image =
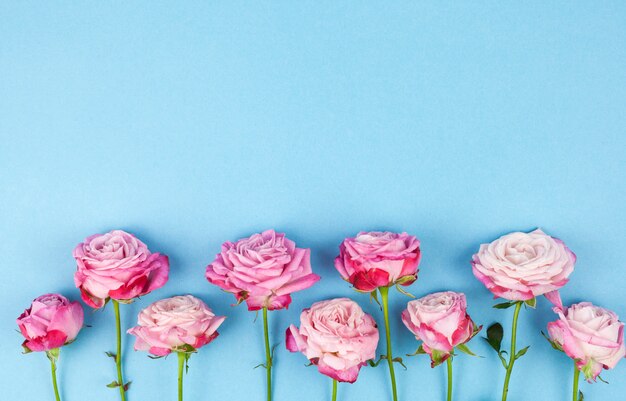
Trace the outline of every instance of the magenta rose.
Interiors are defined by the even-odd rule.
[[[316,366],[321,373],[341,382],[355,382],[361,367],[374,358],[379,338],[379,334],[376,323],[370,315],[364,313],[357,303],[347,298],[340,298],[315,303],[308,309],[303,310],[300,317],[301,324],[299,329],[292,324],[286,331],[286,348],[292,352],[300,351]]]
[[[16,320],[20,330],[25,339],[22,345],[25,352],[38,351],[49,351],[73,342],[83,325],[84,314],[81,305],[77,302],[71,302],[60,294],[45,294],[33,300],[31,306],[22,313]]]
[[[558,290],[568,282],[568,276],[572,273],[576,259],[575,254],[561,241],[546,234],[538,229],[529,233],[517,232],[505,235],[488,244],[482,244],[478,252],[472,258],[473,273],[495,296],[514,301],[525,301],[530,300],[537,296]]]
[[[80,290],[82,299],[90,306],[96,308],[102,308],[109,298],[124,302],[146,294],[163,286],[168,281],[169,263],[167,256],[157,253],[152,253],[148,250],[147,246],[133,235],[120,230],[115,230],[105,234],[97,234],[89,237],[74,249],[73,255],[77,263],[77,270],[74,277],[75,284]]]
[[[224,290],[233,293],[239,302],[246,301],[249,310],[259,310],[265,308],[272,310],[287,308],[291,302],[291,293],[308,288],[321,278],[312,272],[310,261],[310,249],[296,248],[295,243],[287,238],[281,233],[277,233],[273,230],[267,230],[262,233],[253,235],[248,238],[241,239],[236,242],[225,242],[216,258],[206,269],[206,277],[209,282],[218,286]]]
[[[217,329],[226,318],[222,316],[216,316],[206,304],[199,299],[190,295],[185,295],[160,300],[150,305],[141,311],[138,317],[138,326],[129,329],[128,333],[136,336],[135,350],[147,351],[154,355],[165,356],[172,352],[194,352],[199,348],[209,343],[218,336]]]
[[[346,238],[340,246],[340,254],[335,260],[335,266],[343,278],[353,285],[355,289],[364,292],[371,292],[380,287],[385,287],[395,284],[409,285],[417,279],[418,266],[421,257],[420,244],[416,237],[403,233],[399,234],[390,232],[359,232],[355,238]]]
[[[477,327],[471,319],[466,310],[466,298],[464,294],[449,291],[430,294],[420,299],[410,301],[407,305],[407,309],[402,312],[402,320],[406,327],[415,335],[417,339],[422,341],[422,350],[430,355],[433,367],[445,361],[452,353],[455,347],[467,343],[482,327]]]
[[[563,351],[571,358],[575,360],[579,369],[585,376],[588,381],[594,381],[603,369],[612,369],[625,356],[624,333],[624,323],[620,322],[618,316],[613,312],[586,302],[580,302],[565,309],[557,307],[553,309],[559,316],[559,320],[548,323],[548,330],[551,341],[554,347]]]

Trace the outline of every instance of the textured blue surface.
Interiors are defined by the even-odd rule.
[[[612,309],[626,319],[624,258],[626,178],[626,2],[535,2],[525,5],[508,2],[425,3],[299,2],[80,2],[0,2],[0,209],[2,393],[4,399],[52,400],[47,359],[42,354],[21,355],[14,320],[37,294],[59,291],[74,299],[72,248],[87,235],[119,227],[135,233],[153,249],[171,256],[171,279],[165,287],[122,309],[124,324],[129,328],[141,308],[160,298],[189,292],[201,297],[218,313],[229,316],[218,339],[192,357],[186,383],[187,400],[263,401],[264,372],[251,369],[264,359],[261,321],[203,279],[204,268],[223,243],[270,227],[286,232],[299,246],[312,248],[314,270],[323,277],[319,285],[295,295],[291,309],[270,314],[274,342],[282,342],[284,330],[314,300],[349,295],[382,322],[380,310],[341,281],[332,264],[340,240],[362,229],[405,230],[422,239],[423,255],[420,278],[409,290],[418,296],[442,288],[466,292],[472,317],[482,325],[501,320],[508,330],[512,311],[493,311],[490,293],[472,276],[469,259],[480,244],[513,230],[528,230],[537,226],[563,239],[578,256],[577,268],[562,293],[565,302],[588,300]],[[114,348],[113,310],[86,314],[89,327],[61,354],[60,379],[65,401],[118,399],[117,391],[104,388],[115,376],[113,363],[103,353]],[[532,344],[528,354],[516,364],[509,400],[570,400],[571,361],[551,348],[539,333],[554,316],[543,298],[536,311],[522,311],[519,345]],[[455,360],[455,399],[466,401],[498,401],[504,373],[496,356],[477,338],[470,346],[486,359],[461,356]],[[175,399],[176,359],[153,360],[132,351],[130,338],[126,338],[126,377],[133,381],[128,401]],[[275,400],[328,400],[331,381],[304,365],[304,356],[287,352],[282,344],[276,349]],[[408,371],[398,370],[400,400],[443,400],[445,369],[430,369],[425,357],[407,358]],[[385,400],[390,392],[386,368],[364,368],[356,384],[339,386],[340,400]],[[625,362],[603,376],[612,384],[581,385],[589,400],[620,400],[626,390]],[[392,293],[393,339],[398,356],[413,351],[417,345],[398,317],[408,298]]]

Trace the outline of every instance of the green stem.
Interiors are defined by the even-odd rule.
[[[333,379],[332,399],[332,401],[336,401],[337,399],[337,380]]]
[[[116,334],[117,344],[116,355],[115,360],[117,369],[117,373],[120,395],[122,401],[126,401],[125,390],[125,383],[123,378],[122,369],[122,352],[121,327],[119,305],[118,301],[111,299],[114,307],[116,322]]]
[[[453,378],[452,373],[453,375],[452,364],[452,356],[449,356],[447,360],[447,401],[451,401],[452,399],[452,392]]]
[[[516,350],[516,342],[517,328],[518,318],[523,302],[520,301],[516,303],[513,319],[512,333],[511,340],[511,345],[510,349],[508,366],[507,366],[505,379],[502,396],[502,401],[506,401],[508,394],[508,390],[510,378],[515,360]]]
[[[56,371],[57,370],[55,361],[51,358],[49,358],[51,363],[51,370],[52,380],[55,396],[56,401],[60,401],[60,399],[57,382]]]
[[[183,352],[178,352],[178,399],[179,401],[183,401],[183,372],[186,360],[186,356]]]
[[[393,401],[397,401],[397,392],[396,387],[395,374],[393,364],[392,346],[391,341],[390,333],[388,299],[388,295],[389,287],[380,287],[379,290],[381,295],[382,301],[385,324],[386,334],[387,356],[386,356],[388,364],[392,387]]]
[[[269,341],[268,324],[268,312],[267,307],[263,307],[263,312],[264,338],[265,346],[266,358],[267,396],[267,401],[271,401],[272,397],[271,372],[272,364],[272,359]]]
[[[577,366],[575,360],[574,363],[574,376],[573,391],[572,400],[574,401],[578,401],[579,399],[578,394],[579,396],[579,381],[580,371]]]

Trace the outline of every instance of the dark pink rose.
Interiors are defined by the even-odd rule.
[[[402,320],[405,325],[422,343],[423,350],[431,356],[432,366],[436,366],[447,359],[458,345],[467,343],[479,330],[466,312],[467,307],[465,294],[448,291],[431,294],[419,299],[411,301],[407,304],[407,309],[402,312]]]
[[[286,348],[292,352],[301,351],[318,369],[321,373],[341,382],[355,382],[361,367],[366,365],[367,361],[374,358],[379,338],[379,334],[376,323],[370,315],[364,313],[357,303],[347,298],[340,298],[315,303],[308,309],[303,310],[300,317],[301,323],[300,328],[292,325],[286,330]]]
[[[495,296],[514,301],[525,301],[544,294],[558,290],[568,282],[568,277],[573,271],[576,257],[563,242],[546,234],[538,229],[530,233],[516,232],[505,235],[488,244],[482,244],[478,252],[472,258],[473,273]]]
[[[109,298],[121,301],[128,301],[148,293],[163,286],[168,281],[169,263],[167,256],[157,253],[152,253],[148,250],[147,246],[133,235],[120,230],[115,230],[105,234],[97,234],[89,237],[74,249],[73,255],[77,262],[77,270],[74,277],[75,284],[80,289],[82,298],[90,307],[101,308]]]
[[[206,304],[197,298],[190,295],[184,295],[161,300],[150,305],[140,312],[138,319],[138,326],[129,329],[128,333],[136,336],[135,350],[147,351],[158,356],[165,356],[172,352],[192,352],[209,343],[218,336],[217,329],[226,318],[222,316],[216,316]]]
[[[291,293],[308,288],[321,278],[312,272],[310,261],[310,249],[296,248],[295,243],[287,238],[281,233],[277,233],[273,230],[268,230],[260,234],[255,234],[248,238],[241,239],[236,242],[225,242],[222,246],[222,251],[206,269],[206,277],[209,282],[218,286],[224,290],[233,293],[239,302],[246,301],[249,310],[258,310],[266,307],[270,310],[287,308],[291,302]]]
[[[83,325],[84,314],[81,305],[77,302],[71,302],[60,294],[45,294],[35,299],[29,308],[24,311],[16,320],[20,330],[25,339],[22,345],[26,352],[37,351],[49,351],[70,343],[75,339]]]
[[[556,348],[562,350],[571,358],[575,360],[578,367],[588,381],[594,381],[603,369],[612,369],[626,354],[624,342],[624,323],[620,322],[618,316],[613,312],[586,302],[582,302],[572,305],[568,308],[562,308],[558,303],[554,310],[559,316],[559,320],[548,323],[548,330],[551,341]]]
[[[355,238],[346,238],[340,246],[340,254],[335,260],[335,266],[343,278],[354,286],[358,291],[371,292],[380,287],[384,287],[396,284],[409,285],[417,279],[418,266],[421,257],[420,244],[416,237],[403,233],[399,234],[390,232],[359,232]]]

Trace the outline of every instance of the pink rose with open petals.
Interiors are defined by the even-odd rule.
[[[404,233],[380,232],[359,232],[355,238],[346,238],[340,246],[340,254],[335,260],[335,266],[343,278],[354,286],[358,291],[371,292],[380,287],[384,287],[396,284],[409,285],[417,279],[418,266],[421,257],[420,244],[416,237]]]
[[[562,350],[571,358],[575,360],[578,367],[589,382],[594,381],[603,369],[612,369],[626,354],[624,342],[624,323],[620,322],[618,317],[614,312],[594,305],[588,302],[580,302],[565,309],[558,306],[554,309],[559,316],[559,320],[548,323],[548,330],[551,341],[556,348]]]
[[[452,353],[454,348],[469,341],[481,328],[476,326],[467,313],[466,298],[464,294],[449,291],[430,294],[420,299],[410,301],[407,305],[407,309],[402,312],[402,320],[406,327],[415,335],[417,339],[422,341],[422,349],[431,356],[433,367],[445,361]]]
[[[31,306],[22,313],[16,320],[20,330],[25,339],[22,345],[26,352],[37,351],[49,351],[70,343],[76,338],[83,325],[84,314],[80,302],[71,302],[60,294],[45,294],[33,300]]]
[[[572,273],[576,259],[575,254],[561,241],[546,234],[538,229],[529,233],[516,232],[503,236],[488,244],[482,244],[478,252],[472,258],[473,273],[495,296],[514,301],[525,301],[544,294],[557,290],[565,285],[568,281],[568,276]]]
[[[97,234],[89,237],[74,249],[73,255],[77,263],[77,271],[74,277],[76,286],[80,289],[82,298],[90,307],[101,308],[109,298],[121,301],[127,301],[146,294],[163,286],[168,281],[169,263],[167,256],[157,253],[151,253],[145,244],[131,234],[120,230],[115,230],[105,234]]]
[[[136,336],[135,350],[147,351],[154,355],[161,356],[167,355],[173,351],[187,353],[194,352],[199,348],[209,343],[218,336],[217,329],[226,318],[222,316],[216,316],[206,304],[199,299],[190,295],[185,295],[160,300],[150,305],[140,312],[138,319],[138,326],[129,329],[128,333]]]
[[[340,298],[315,303],[308,309],[303,310],[300,317],[301,322],[300,329],[293,325],[286,330],[286,348],[292,352],[300,351],[316,366],[321,373],[341,382],[355,382],[361,367],[366,365],[367,361],[374,358],[379,337],[376,321],[369,315],[364,313],[357,303],[347,298]]]
[[[295,243],[287,238],[281,233],[277,233],[272,229],[259,234],[255,234],[248,238],[241,239],[236,242],[225,242],[216,258],[206,269],[206,277],[209,282],[218,286],[224,290],[233,293],[239,302],[246,301],[249,310],[259,310],[265,308],[272,310],[287,308],[291,302],[291,293],[308,288],[321,278],[312,272],[310,261],[310,249],[296,248]]]

